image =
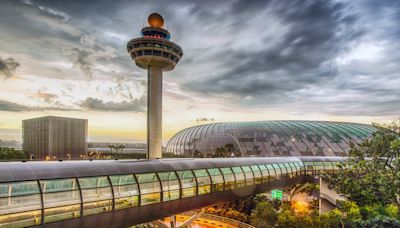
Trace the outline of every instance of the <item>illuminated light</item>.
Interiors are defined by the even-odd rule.
[[[305,201],[294,201],[292,204],[292,206],[293,210],[297,213],[308,213],[309,211],[309,203]]]
[[[156,13],[153,13],[149,15],[148,19],[148,23],[150,26],[151,27],[155,27],[162,28],[164,24],[164,20],[162,16],[160,14]]]

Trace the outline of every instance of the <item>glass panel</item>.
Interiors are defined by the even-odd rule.
[[[111,184],[114,186],[118,186],[132,184],[136,184],[136,181],[132,173],[128,175],[117,175],[109,176],[111,181]]]
[[[177,173],[180,179],[190,178],[194,178],[194,176],[192,172],[193,171],[177,171]]]
[[[138,188],[137,184],[133,184],[131,185],[115,186],[113,187],[114,191],[115,203],[115,208],[116,210],[130,207],[134,207],[138,206],[138,194],[139,196]]]
[[[248,184],[254,184],[254,176],[252,171],[250,167],[248,166],[243,166],[241,167],[244,173],[247,183]]]
[[[292,170],[292,172],[296,172],[299,171],[298,167],[294,164],[296,163],[288,163]]]
[[[221,172],[218,168],[210,168],[212,169],[207,169],[211,176],[212,186],[212,192],[219,191],[223,191],[224,181],[224,179]]]
[[[264,180],[267,180],[267,178],[269,175],[269,173],[266,166],[264,165],[258,165],[262,174],[262,175],[264,178]]]
[[[190,188],[186,188],[182,189],[182,198],[184,198],[194,196],[196,195],[196,188],[194,187]]]
[[[221,171],[217,168],[209,168],[211,169],[207,169],[210,175],[213,176],[218,175],[222,175]]]
[[[199,170],[195,170],[193,171],[197,179],[198,191],[198,193],[199,195],[209,193],[211,192],[211,180],[206,170],[205,169],[201,169]]]
[[[333,169],[332,164],[331,162],[324,162],[324,169],[328,169],[329,171],[329,169]]]
[[[35,194],[39,193],[39,189],[38,185],[36,181],[29,181],[25,182],[21,182],[5,183],[1,183],[0,186],[0,197],[15,196],[26,195],[31,194]]]
[[[279,164],[278,164],[282,171],[282,174],[284,174],[288,173],[288,171],[285,166],[285,165],[281,163]]]
[[[34,194],[36,195],[31,195],[12,197],[8,197],[0,198],[0,215],[9,214],[26,211],[33,211],[39,209],[41,209],[41,201],[40,194]]]
[[[168,191],[164,191],[163,194],[163,201],[167,201],[172,200],[179,199],[180,194],[180,190],[170,190]],[[178,181],[178,185],[179,187],[179,183]]]
[[[130,175],[116,175],[110,176],[111,183],[113,187],[115,202],[115,209],[117,210],[131,207],[135,207],[139,205],[138,200],[139,191],[138,190],[138,186],[136,182],[136,180],[133,174],[128,174]]]
[[[0,224],[5,227],[28,227],[41,224],[41,210],[34,210],[36,211],[32,211],[17,213],[5,215],[0,215]]]
[[[81,208],[80,204],[75,204],[77,205],[71,205],[59,207],[52,208],[48,208],[44,209],[44,213],[45,217],[44,219],[45,223],[47,223],[64,220],[76,218],[80,218],[80,208]]]
[[[196,177],[207,177],[209,176],[206,170],[207,169],[201,169],[197,170],[193,170],[194,173]]]
[[[323,162],[314,162],[314,165],[317,170],[323,170],[324,169]]]
[[[45,208],[49,208],[53,207],[70,205],[75,204],[80,204],[80,194],[79,190],[75,190],[73,191],[55,192],[51,193],[47,193],[43,194],[44,206]]]
[[[106,176],[102,176],[100,177],[91,177],[79,178],[79,181],[81,189],[97,188],[102,187],[106,187],[110,186],[108,179]]]
[[[70,179],[47,180],[41,180],[40,182],[43,192],[44,212],[45,218],[44,216],[45,223],[53,222],[58,221],[80,217],[80,192],[75,178],[68,178]]]
[[[149,173],[145,174],[136,174],[137,179],[139,184],[141,196],[141,205],[145,205],[155,203],[157,203],[161,201],[161,195],[160,197],[161,188],[160,183],[158,180],[156,173]]]
[[[83,202],[83,216],[89,215],[96,214],[108,211],[111,211],[112,207],[112,194],[109,182],[107,177],[104,176],[100,177],[92,177],[78,178],[81,187],[81,191]]]
[[[276,174],[281,174],[282,172],[278,164],[272,164],[272,165],[274,168]]]
[[[294,171],[293,169],[292,171],[291,165],[290,167],[289,163],[285,163],[283,164],[289,174],[290,173]]]
[[[66,191],[76,190],[78,189],[77,185],[76,180],[75,178],[70,178],[68,179],[47,180],[41,180],[40,182],[42,189],[43,193],[55,192]]]
[[[239,167],[232,167],[232,170],[235,176],[236,182],[236,186],[239,187],[243,187],[245,183],[245,176],[241,168]]]
[[[161,181],[163,193],[163,201],[167,201],[177,199],[179,199],[180,189],[179,181],[177,175],[174,173],[176,172],[159,172],[158,175]]]
[[[198,195],[207,194],[205,193],[210,193],[211,191],[211,185],[201,185],[203,186],[198,186]]]
[[[229,167],[224,167],[226,168],[220,168],[220,169],[223,174],[225,182],[225,189],[233,189],[235,185],[235,179],[234,175],[232,171]]]
[[[177,171],[178,176],[181,182],[182,192],[182,198],[194,196],[196,195],[196,181],[192,171]]]
[[[102,201],[91,202],[85,203],[83,205],[83,214],[84,216],[102,213],[107,212],[112,210],[112,201],[110,200],[104,200]]]
[[[39,192],[39,184],[35,181],[25,181],[27,182],[22,182],[0,183],[0,224],[6,227],[25,227],[30,226],[37,225],[41,223],[41,198]]]

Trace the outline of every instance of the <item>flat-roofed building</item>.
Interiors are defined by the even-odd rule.
[[[23,150],[27,152],[32,158],[42,160],[69,159],[77,159],[86,154],[87,150],[88,126],[88,119],[81,119],[61,117],[51,116],[45,116],[45,117],[24,120],[22,121],[23,137]]]

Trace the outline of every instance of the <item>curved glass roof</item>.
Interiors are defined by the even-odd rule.
[[[238,156],[342,156],[346,155],[350,147],[350,143],[359,143],[371,136],[376,129],[370,125],[354,123],[318,121],[291,121],[266,121],[244,122],[231,122],[207,124],[187,128],[179,132],[172,137],[167,144],[166,148],[166,152],[191,157],[200,157],[209,155],[213,155],[218,147],[222,147]],[[233,144],[233,147],[226,147],[227,144]]]

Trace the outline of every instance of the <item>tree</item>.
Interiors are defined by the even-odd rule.
[[[400,125],[395,123],[387,125],[375,125],[377,130],[370,139],[366,140],[358,145],[352,144],[349,154],[349,161],[343,165],[339,166],[340,168],[337,174],[331,175],[325,175],[328,181],[330,186],[338,192],[343,194],[350,200],[361,206],[378,204],[385,205],[393,203],[400,206],[400,162],[399,158],[400,152]]]
[[[4,147],[0,147],[0,160],[13,160],[28,159],[29,157],[27,154],[20,150],[16,150],[13,148]]]
[[[342,212],[338,209],[337,208],[335,209],[330,211],[319,216],[319,223],[321,227],[343,227],[342,216],[343,216]]]
[[[218,157],[227,157],[227,149],[226,151],[225,147],[217,147],[215,151],[215,156]]]
[[[262,228],[273,227],[277,221],[278,219],[278,215],[276,211],[271,203],[267,201],[262,202],[258,203],[256,207],[251,215],[251,224],[256,227],[258,228]]]
[[[356,227],[376,228],[385,228],[400,227],[400,222],[397,220],[393,218],[386,216],[379,215],[379,216],[362,221],[359,221],[355,222],[353,226]]]
[[[117,154],[123,152],[124,149],[126,148],[125,145],[121,144],[118,146],[116,146],[116,152]]]
[[[234,150],[234,144],[230,143],[227,143],[226,145],[225,143],[225,147],[228,151],[228,156],[231,156],[231,154]]]

